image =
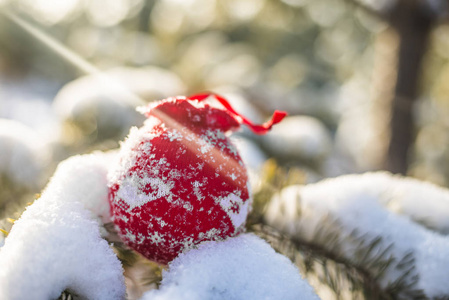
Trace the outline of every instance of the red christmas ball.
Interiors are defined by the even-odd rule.
[[[167,263],[174,259],[179,253],[204,241],[225,239],[243,232],[247,215],[250,209],[251,200],[246,169],[236,149],[227,137],[226,132],[237,129],[242,121],[240,116],[227,110],[216,108],[191,98],[177,97],[163,100],[146,108],[145,113],[148,118],[141,128],[133,128],[128,137],[121,145],[118,164],[110,171],[109,197],[112,219],[120,237],[127,245],[149,259],[162,263]],[[194,99],[202,100],[209,95],[200,95]],[[271,127],[272,123],[266,126]]]

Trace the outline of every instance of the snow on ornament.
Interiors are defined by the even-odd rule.
[[[257,126],[236,112],[222,96],[208,94],[199,94],[194,96],[169,98],[149,105],[141,110],[148,117],[141,129],[132,128],[128,137],[122,144],[117,164],[109,173],[109,200],[112,218],[119,235],[126,244],[149,259],[166,264],[175,258],[178,254],[199,244],[204,241],[218,241],[243,233],[247,215],[250,209],[251,199],[246,169],[236,149],[225,133],[238,129],[241,124],[245,124],[258,134],[264,134],[286,116],[285,112],[276,111],[268,122]],[[212,106],[203,102],[212,95],[223,105],[224,109]]]

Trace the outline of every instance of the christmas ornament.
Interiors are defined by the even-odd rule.
[[[140,129],[133,128],[125,142],[121,144],[118,165],[110,171],[109,188],[109,201],[113,221],[120,237],[126,244],[149,259],[162,263],[167,263],[174,259],[179,253],[204,241],[220,240],[237,235],[243,231],[251,200],[248,180],[245,167],[237,151],[226,135],[227,132],[238,129],[241,124],[245,124],[258,134],[263,134],[285,117],[287,113],[276,111],[270,121],[262,125],[255,125],[235,111],[222,96],[208,94],[198,94],[187,98],[183,97],[169,98],[148,106],[142,110],[148,119]],[[213,95],[225,109],[214,107],[202,101]]]

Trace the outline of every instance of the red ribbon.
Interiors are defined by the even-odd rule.
[[[229,112],[236,116],[256,134],[266,134],[272,127],[274,125],[280,122],[287,116],[287,112],[275,110],[270,120],[262,124],[255,124],[239,113],[229,104],[228,100],[221,96],[217,94],[211,93],[200,93],[187,97],[188,100],[194,100],[203,101],[209,97],[212,96],[216,98]]]

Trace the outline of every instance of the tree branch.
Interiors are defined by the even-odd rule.
[[[337,254],[328,250],[317,243],[309,242],[303,240],[297,237],[288,237],[273,227],[264,223],[260,223],[250,229],[252,231],[268,241],[274,240],[276,244],[272,245],[275,249],[290,258],[293,262],[297,257],[294,253],[290,253],[289,248],[293,247],[293,249],[303,254],[306,261],[310,259],[315,259],[322,261],[323,269],[328,267],[326,260],[332,261],[337,265],[345,270],[344,272],[351,283],[357,285],[357,284],[362,284],[364,291],[373,297],[369,299],[378,299],[387,300],[394,299],[396,295],[394,291],[382,289],[373,274],[360,265],[356,265],[352,262]],[[334,292],[339,292],[339,286],[334,286],[338,290]],[[307,272],[314,269],[313,267],[308,271]]]

